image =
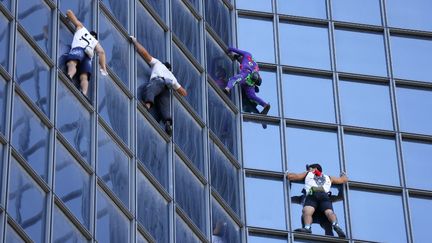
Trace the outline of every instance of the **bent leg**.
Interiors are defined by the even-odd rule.
[[[303,221],[305,225],[311,225],[313,220],[312,216],[315,211],[315,208],[311,206],[304,206],[304,207],[302,211],[302,215]]]
[[[87,96],[88,90],[89,77],[88,73],[83,73],[81,74],[80,75],[80,85],[82,93],[86,96]]]
[[[244,89],[247,96],[250,100],[262,106],[263,107],[267,105],[267,103],[259,97],[256,94],[254,87],[250,86],[245,84],[246,85],[242,85],[243,90]]]
[[[77,69],[78,61],[76,60],[71,60],[69,61],[68,61],[66,65],[67,65],[67,74],[70,79],[73,79],[77,71]]]
[[[247,72],[240,72],[240,73],[234,76],[229,79],[227,85],[225,89],[231,90],[236,84],[244,82],[248,74]]]

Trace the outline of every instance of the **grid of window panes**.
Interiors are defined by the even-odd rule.
[[[326,219],[315,214],[311,235],[296,233],[294,229],[302,227],[301,214],[302,183],[288,182],[284,176],[284,171],[303,173],[306,164],[320,163],[325,173],[336,176],[342,171],[346,171],[350,180],[346,186],[333,186],[331,200],[340,225],[347,234],[347,242],[428,242],[427,228],[428,216],[420,213],[432,208],[432,182],[426,174],[432,167],[432,75],[430,66],[432,55],[432,31],[431,18],[432,2],[427,0],[406,1],[401,0],[236,0],[237,39],[238,47],[251,52],[260,65],[263,81],[258,95],[271,104],[271,110],[267,117],[255,114],[261,107],[251,113],[243,98],[242,111],[242,157],[244,168],[246,230],[248,242],[305,242],[340,241],[325,223]]]
[[[240,120],[236,91],[229,98],[219,89],[218,82],[227,80],[234,70],[233,63],[226,53],[227,48],[233,41],[234,2],[227,0],[44,0],[0,0],[0,229],[0,242],[210,242],[222,239],[227,242],[240,242],[246,239],[243,235],[244,223],[241,170],[238,147]],[[171,62],[175,76],[189,94],[184,98],[171,91],[171,109],[174,129],[172,138],[165,133],[163,123],[157,121],[157,116],[142,105],[142,90],[150,78],[150,68],[129,41],[129,35],[134,35],[156,59]],[[70,50],[74,26],[64,15],[69,8],[89,30],[96,30],[107,57],[108,76],[99,75],[97,57],[93,60],[93,71],[90,80],[88,101],[79,91],[79,78],[70,81],[66,76],[65,54]]]

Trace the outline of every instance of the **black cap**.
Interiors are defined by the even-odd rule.
[[[320,164],[312,164],[310,165],[306,165],[306,169],[309,170],[309,168],[315,168],[319,170],[320,172],[324,172],[322,170],[322,168]]]
[[[171,71],[172,67],[170,63],[169,62],[165,62],[163,63],[167,68],[167,69]]]
[[[92,30],[91,32],[90,30],[90,34],[95,37],[96,40],[98,40],[98,37],[97,32],[96,32]]]

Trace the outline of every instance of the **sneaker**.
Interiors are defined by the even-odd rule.
[[[334,225],[333,227],[334,231],[338,234],[338,236],[342,238],[346,238],[346,236],[342,229],[342,227],[341,229],[338,225]]]
[[[298,232],[311,234],[312,232],[310,228],[309,229],[305,228],[299,228],[294,230],[296,231],[294,232]]]
[[[223,90],[226,95],[229,96],[230,94],[230,89],[228,88],[226,88]]]
[[[166,121],[165,124],[165,129],[166,133],[170,136],[172,136],[172,129],[173,131],[171,121]]]
[[[261,112],[261,114],[266,115],[267,115],[268,111],[269,113],[270,108],[270,104],[267,104],[267,106],[266,104]]]

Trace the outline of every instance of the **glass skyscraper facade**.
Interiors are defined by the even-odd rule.
[[[0,0],[0,242],[180,242],[255,243],[324,242],[430,242],[429,225],[432,206],[432,106],[432,1],[428,0]],[[337,176],[345,170],[350,180],[346,185],[332,187],[333,207],[348,238],[340,239],[327,229],[326,219],[315,218],[311,234],[296,233],[294,229],[301,227],[302,182],[289,182],[284,171],[301,172],[311,163],[320,163],[325,174]],[[132,34],[159,60],[171,62],[174,74],[189,94],[185,98],[172,91],[171,104],[174,131],[171,138],[141,103],[143,86],[150,78],[150,68],[127,39]],[[88,29],[95,29],[107,56],[108,76],[100,75],[95,57],[88,101],[78,90],[78,81],[72,82],[65,75],[64,54],[70,50],[74,27],[64,14],[70,8]],[[263,81],[258,95],[270,103],[272,108],[267,116],[261,115],[254,105],[243,97],[238,86],[228,97],[220,88],[239,68],[225,52],[230,45],[252,53],[260,68]]]

